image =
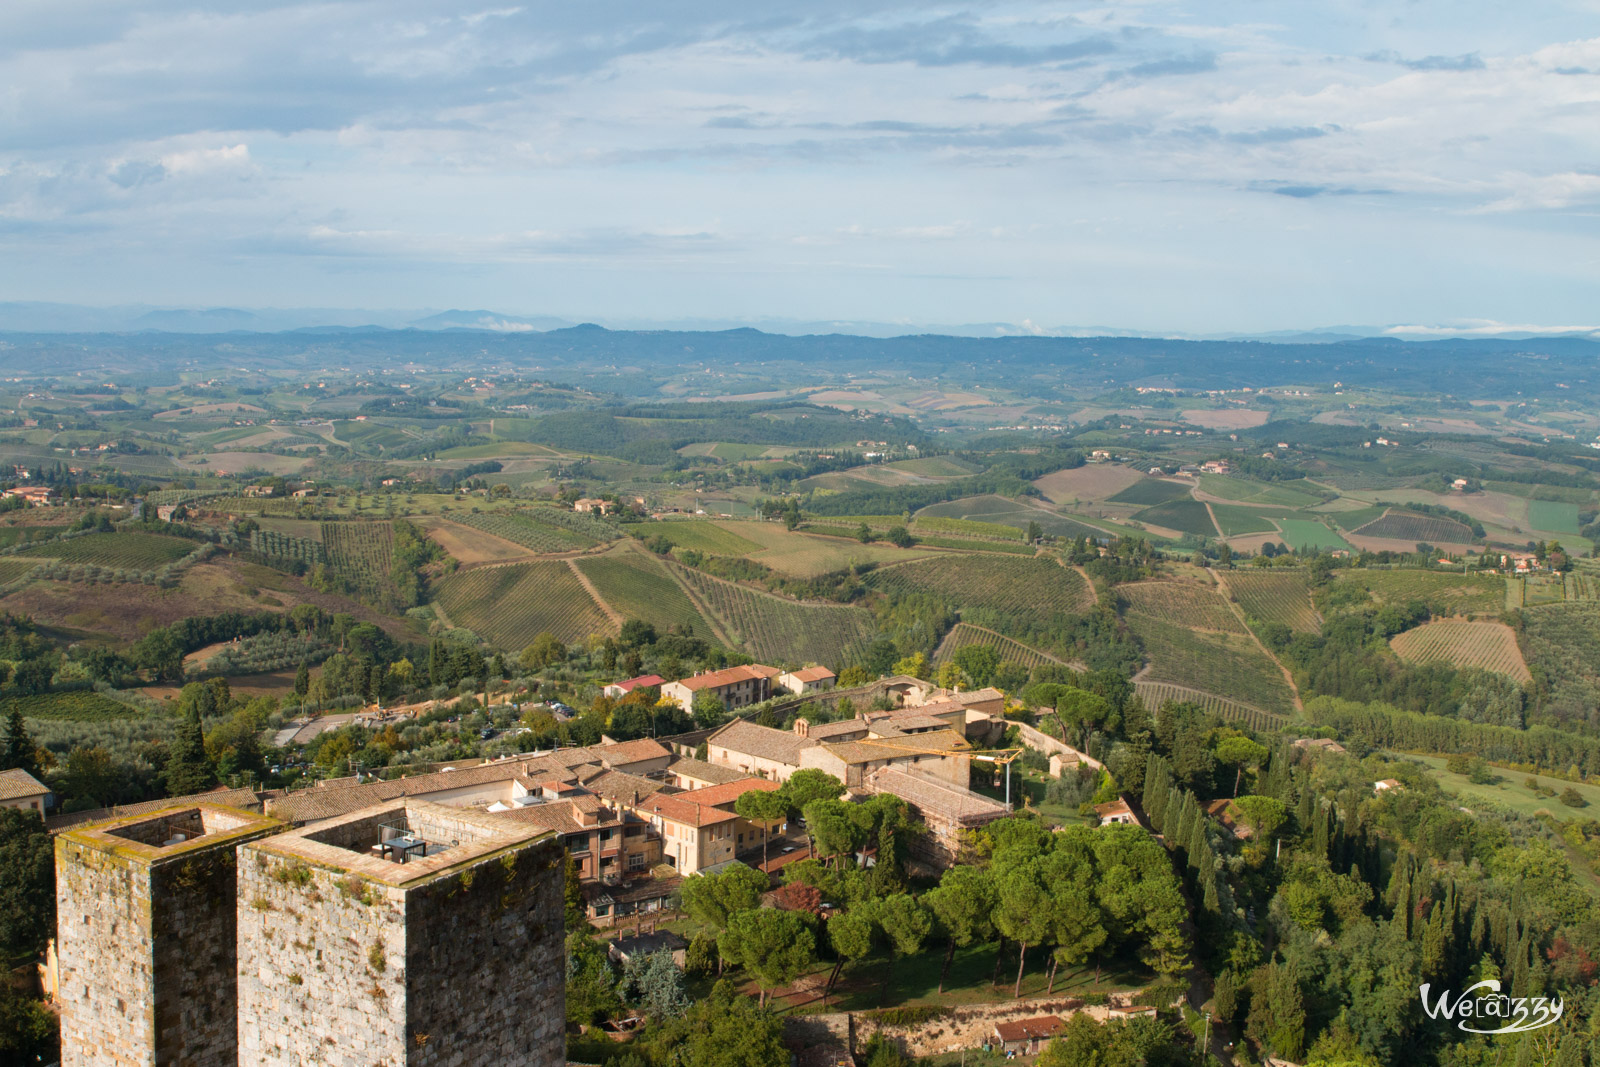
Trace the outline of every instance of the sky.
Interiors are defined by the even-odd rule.
[[[705,319],[1019,324],[1022,329],[1105,326],[1156,332],[1266,331],[1355,324],[1592,327],[1600,316],[1600,1],[1340,0],[1080,3],[678,2],[445,3],[417,0],[7,1],[0,5],[0,300],[181,307],[476,308],[604,322]]]

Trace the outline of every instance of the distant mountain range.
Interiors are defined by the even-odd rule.
[[[473,330],[502,334],[544,332],[576,326],[583,320],[546,315],[521,315],[483,309],[462,310],[288,308],[284,309],[108,307],[39,302],[0,302],[0,332],[35,333],[119,333],[148,331],[203,334],[238,332],[271,333],[292,331]],[[788,336],[843,335],[877,338],[929,335],[972,338],[1037,337],[1081,338],[1102,337],[1253,341],[1301,344],[1334,343],[1376,337],[1392,337],[1403,340],[1433,340],[1455,337],[1517,339],[1567,337],[1600,340],[1600,327],[1536,327],[1478,323],[1456,326],[1339,326],[1271,332],[1199,334],[1141,330],[1104,326],[1038,326],[1031,323],[895,323],[859,320],[731,319],[648,319],[605,316],[599,323],[613,330],[711,332],[747,328]]]

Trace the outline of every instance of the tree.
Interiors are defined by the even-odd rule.
[[[55,930],[55,865],[53,844],[40,816],[31,810],[0,807],[0,955],[11,965],[40,955]]]
[[[529,645],[523,649],[518,658],[518,664],[525,671],[531,673],[567,660],[567,647],[549,631],[539,633]]]
[[[682,907],[690,916],[719,930],[725,928],[732,914],[757,907],[770,882],[767,875],[736,861],[717,873],[692,875],[683,882],[681,892]]]
[[[1070,968],[1079,967],[1107,941],[1108,935],[1094,890],[1096,877],[1094,858],[1086,846],[1065,837],[1064,842],[1079,847],[1057,847],[1044,861],[1044,883],[1052,888],[1049,913],[1049,939],[1055,946],[1047,992],[1052,993],[1057,966],[1065,964]]]
[[[830,945],[838,958],[827,982],[824,995],[831,991],[845,964],[859,960],[870,953],[875,926],[871,907],[857,907],[847,912],[834,914],[826,923]]]
[[[302,700],[306,697],[310,688],[310,671],[307,663],[302,660],[297,669],[293,686],[293,690],[296,696]]]
[[[587,911],[581,888],[581,873],[575,858],[568,852],[564,865],[564,895],[565,925],[569,931],[588,928]]]
[[[0,757],[0,769],[20,769],[37,778],[39,771],[36,746],[26,727],[25,717],[20,707],[14,705],[8,716],[4,740],[4,750]]]
[[[1076,743],[1080,748],[1084,746],[1088,734],[1094,727],[1107,723],[1113,716],[1114,710],[1107,698],[1083,689],[1071,688],[1059,694],[1055,707],[1056,712],[1066,729],[1076,728]]]
[[[771,826],[783,822],[789,809],[789,801],[781,790],[768,790],[750,789],[736,798],[734,806],[737,815],[761,826],[763,851],[762,866],[765,870],[768,859],[768,839]]]
[[[993,936],[994,929],[992,919],[995,902],[993,880],[988,870],[971,866],[956,866],[945,872],[938,886],[928,892],[923,899],[932,912],[947,939],[947,947],[938,992],[942,993],[956,949]]]
[[[851,806],[835,799],[810,800],[803,808],[803,815],[817,855],[830,858],[853,854],[862,848],[866,839],[866,830],[855,817]]]
[[[566,1005],[568,1022],[589,1025],[618,1016],[622,1010],[622,1002],[617,990],[617,977],[605,951],[584,931],[568,933],[566,941],[567,966],[566,971]]]
[[[867,523],[863,521],[857,528],[854,533],[855,538],[860,542],[864,544],[870,543],[874,538],[871,530]]]
[[[947,661],[937,669],[935,681],[940,688],[955,690],[959,690],[967,680],[964,673],[958,664],[953,661]]]
[[[199,704],[197,700],[189,708],[184,721],[179,727],[170,748],[170,753],[164,773],[165,783],[170,796],[179,797],[198,793],[216,784],[215,773],[205,754]]]
[[[1232,800],[1230,807],[1255,831],[1258,840],[1264,842],[1270,839],[1287,819],[1287,809],[1281,801],[1272,797],[1249,795]]]
[[[695,693],[691,709],[697,728],[706,729],[721,725],[728,715],[726,704],[708,688]]]
[[[892,963],[920,951],[933,926],[933,916],[921,901],[907,893],[901,892],[883,898],[875,903],[874,914],[878,926],[888,940],[891,951],[891,966],[885,976],[884,991],[886,996],[892,972]]]
[[[675,964],[670,950],[664,948],[648,955],[637,954],[629,958],[623,969],[619,990],[624,998],[635,1003],[651,1018],[682,1015],[689,1005],[690,1000],[684,988],[683,976]]]
[[[965,646],[957,650],[953,657],[953,661],[962,671],[974,686],[981,687],[988,684],[999,664],[999,655],[992,646],[974,644]]]
[[[41,1002],[28,996],[10,982],[0,984],[0,1062],[23,1064],[54,1062],[59,1059],[59,1018]]]
[[[998,878],[996,885],[997,904],[993,916],[995,926],[1003,936],[1019,944],[1019,962],[1013,997],[1019,997],[1028,945],[1041,943],[1050,932],[1050,894],[1039,881],[1036,862],[1008,867]]]
[[[928,677],[931,667],[925,653],[918,651],[912,655],[902,658],[893,665],[892,670],[894,674],[924,679]]]
[[[1243,769],[1247,766],[1258,766],[1267,759],[1268,751],[1266,747],[1242,735],[1236,735],[1223,739],[1216,747],[1215,753],[1218,760],[1235,767],[1236,775],[1233,796],[1237,797]]]
[[[663,1034],[663,1054],[655,1060],[659,1063],[681,1063],[682,1067],[789,1067],[790,1055],[783,1042],[783,1024],[775,1015],[758,1007],[750,998],[737,995],[729,983],[719,982],[708,999],[693,1006],[676,1027]]]
[[[744,967],[756,978],[760,992],[760,1003],[764,1008],[768,990],[792,982],[815,961],[815,942],[812,933],[799,913],[766,908],[751,908],[732,915],[718,939],[719,951],[723,957]]]
[[[886,539],[896,546],[904,549],[912,547],[916,542],[905,526],[901,525],[896,525],[889,528],[886,534]]]

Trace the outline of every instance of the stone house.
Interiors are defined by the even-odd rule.
[[[799,695],[832,689],[836,683],[836,675],[826,667],[814,666],[780,674],[777,680],[780,687],[795,695]]]
[[[51,806],[51,791],[25,770],[19,768],[0,771],[0,807],[19,808],[35,811],[42,819],[45,810]]]

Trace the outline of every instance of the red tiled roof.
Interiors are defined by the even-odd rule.
[[[1059,1016],[1043,1016],[1034,1018],[996,1024],[995,1031],[1003,1042],[1008,1043],[1047,1038],[1055,1034],[1064,1024]]]
[[[633,809],[644,815],[653,815],[684,825],[697,827],[730,821],[737,817],[732,813],[682,800],[678,795],[656,794],[641,800]]]
[[[636,740],[614,744],[593,746],[586,750],[592,758],[597,759],[611,767],[622,767],[627,765],[670,756],[670,751],[651,738],[642,738]]]
[[[681,685],[693,692],[711,688],[717,688],[754,680],[774,677],[781,673],[778,669],[759,665],[742,665],[709,672],[680,679],[677,684]]]
[[[613,687],[621,689],[625,692],[631,692],[634,688],[665,685],[665,680],[658,675],[650,674],[618,682],[610,683]]]
[[[804,682],[817,681],[835,678],[835,673],[825,667],[815,666],[792,672],[788,675],[797,681]]]
[[[677,799],[687,801],[707,807],[715,807],[733,802],[746,792],[757,791],[775,792],[783,788],[779,782],[757,777],[748,777],[736,781],[676,794]]]

